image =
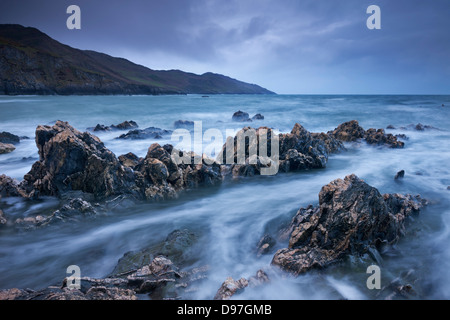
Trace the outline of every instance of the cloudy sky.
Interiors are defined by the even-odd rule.
[[[0,23],[16,23],[37,28],[59,41],[77,48],[94,50],[125,58],[153,69],[177,69],[201,74],[209,71],[224,74],[244,81],[258,84],[278,93],[328,94],[399,94],[450,94],[450,0],[223,0],[54,0],[0,0]],[[71,3],[81,7],[81,30],[68,30],[66,9]],[[368,6],[373,4],[381,7],[381,30],[369,30],[366,26]]]

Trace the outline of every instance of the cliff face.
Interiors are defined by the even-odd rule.
[[[0,25],[0,94],[12,95],[23,94],[58,94],[62,95],[81,94],[184,94],[192,93],[203,94],[270,94],[273,93],[256,85],[246,83],[221,75],[210,73],[198,75],[177,70],[163,71],[156,71],[133,63],[125,59],[112,57],[98,52],[75,49],[60,43],[34,28],[28,28],[18,25]]]

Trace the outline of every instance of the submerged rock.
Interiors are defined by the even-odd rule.
[[[248,113],[244,112],[239,110],[240,111],[235,112],[232,117],[232,121],[237,122],[252,122],[252,120],[250,118]]]
[[[137,123],[136,122],[131,120],[132,121],[125,121],[117,125],[106,126],[101,124],[97,124],[94,128],[87,128],[88,130],[96,132],[101,131],[123,130],[128,130],[135,129],[139,127]]]
[[[272,264],[296,275],[300,274],[315,268],[323,268],[342,259],[349,254],[361,255],[367,252],[371,247],[380,248],[384,245],[395,243],[405,232],[405,220],[409,215],[419,212],[424,203],[420,198],[409,195],[389,194],[381,195],[378,190],[370,186],[353,174],[343,180],[338,179],[323,187],[319,194],[319,207],[301,208],[293,219],[290,228],[289,248],[278,250],[273,257]]]
[[[252,117],[252,120],[264,120],[264,116],[261,114],[260,113],[256,114],[256,115]]]
[[[20,137],[11,133],[7,132],[1,132],[0,135],[0,143],[9,144],[13,144],[13,145],[21,143],[20,142]]]
[[[4,143],[0,142],[0,154],[5,154],[13,152],[16,149],[14,145],[12,144]]]
[[[214,300],[229,300],[233,296],[240,293],[247,287],[254,287],[269,282],[269,278],[267,274],[262,270],[258,270],[255,276],[253,276],[249,279],[242,278],[238,280],[234,280],[233,278],[229,277],[224,281],[214,297]]]
[[[117,139],[143,140],[144,139],[161,139],[162,137],[172,133],[172,131],[153,127],[148,127],[150,128],[142,129],[143,130],[138,129],[132,130],[125,134],[120,135]]]
[[[4,215],[3,211],[0,208],[0,226],[3,225],[5,225],[7,222],[7,220],[5,216]]]
[[[398,172],[397,173],[394,178],[396,180],[404,178],[405,174],[405,172],[406,171],[402,170]]]
[[[175,129],[179,129],[181,128],[191,130],[195,129],[194,128],[194,123],[193,121],[185,120],[177,120],[179,121],[175,121],[174,124]]]

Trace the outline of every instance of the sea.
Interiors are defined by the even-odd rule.
[[[251,177],[225,182],[219,186],[183,192],[177,199],[153,203],[140,203],[118,212],[111,212],[95,219],[88,219],[75,223],[70,222],[35,230],[18,232],[10,228],[0,228],[0,289],[13,288],[41,289],[61,282],[69,265],[77,265],[85,277],[104,277],[111,273],[118,261],[126,252],[141,249],[163,241],[175,229],[188,229],[200,236],[188,268],[208,266],[208,276],[183,293],[182,299],[212,299],[226,277],[249,279],[261,268],[270,275],[270,282],[258,287],[249,287],[235,298],[247,300],[350,299],[378,299],[381,290],[367,288],[367,267],[375,263],[380,266],[381,286],[386,287],[396,281],[408,281],[407,275],[414,274],[411,284],[417,299],[450,299],[450,96],[399,95],[175,95],[171,96],[0,96],[0,132],[5,131],[24,137],[14,152],[0,155],[0,172],[20,181],[39,157],[34,138],[37,125],[53,125],[56,120],[66,121],[81,132],[99,124],[110,125],[133,119],[142,128],[153,127],[174,130],[174,122],[178,120],[199,121],[203,133],[210,129],[218,129],[224,136],[247,126],[257,127],[266,126],[287,134],[297,122],[311,132],[326,132],[349,120],[358,120],[362,128],[384,128],[387,133],[406,135],[404,149],[394,149],[357,143],[346,144],[347,151],[331,155],[325,169]],[[409,218],[406,234],[398,243],[374,260],[366,256],[349,258],[338,264],[295,277],[273,270],[270,264],[274,253],[259,256],[254,252],[258,242],[265,234],[276,235],[280,229],[288,224],[299,208],[318,204],[318,195],[323,185],[353,173],[383,193],[419,194],[430,202],[419,215]],[[169,135],[160,139],[128,140],[116,139],[123,131],[94,132],[116,156],[131,152],[143,158],[152,143],[176,145],[180,141]],[[10,219],[52,212],[61,204],[58,199],[49,197],[33,202],[12,198],[0,198],[0,207]],[[232,122],[232,114],[239,110],[247,112],[251,117],[260,112],[265,120],[242,123]],[[273,250],[287,247],[287,240],[277,242]],[[405,170],[405,177],[395,181],[394,177],[399,170]],[[428,128],[422,131],[413,128],[420,123]],[[210,141],[200,140],[205,149]],[[390,125],[396,129],[386,129]]]

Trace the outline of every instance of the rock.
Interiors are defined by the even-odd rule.
[[[365,140],[368,144],[381,145],[386,145],[392,148],[403,148],[404,146],[404,142],[400,141],[397,140],[397,137],[391,134],[385,134],[384,129],[379,129],[377,130],[372,128],[367,130],[365,136]]]
[[[123,130],[128,130],[135,129],[139,127],[137,123],[136,122],[131,120],[132,121],[125,121],[117,125],[106,126],[101,124],[97,124],[96,127],[92,128],[87,128],[88,130],[96,132],[101,131]]]
[[[183,120],[177,120],[179,121],[175,121],[174,124],[175,129],[183,128],[184,129],[193,130],[194,128],[194,123],[193,121]]]
[[[353,174],[343,180],[338,179],[323,187],[319,194],[319,207],[301,208],[293,219],[288,229],[291,230],[288,248],[278,250],[273,257],[272,264],[295,275],[301,274],[315,268],[323,268],[342,259],[350,254],[361,255],[369,251],[369,248],[380,248],[384,245],[393,244],[405,233],[405,221],[408,216],[414,213],[418,213],[425,202],[417,196],[393,194],[381,195],[378,190],[370,186]]]
[[[16,135],[12,134],[8,132],[1,132],[0,135],[0,143],[9,144],[14,144],[12,145],[19,144],[20,142],[20,137]]]
[[[130,130],[128,133],[120,135],[117,139],[129,139],[133,140],[152,139],[160,139],[164,136],[172,133],[172,131],[153,127],[150,127],[145,129],[139,130],[141,129]]]
[[[7,220],[5,216],[4,215],[3,211],[0,208],[0,226],[5,225],[7,222]]]
[[[248,282],[249,281],[244,278],[242,278],[236,281],[232,278],[228,277],[222,284],[221,286],[214,297],[214,300],[228,300],[234,295],[238,293],[244,289],[248,286]]]
[[[122,165],[129,168],[134,169],[143,161],[143,158],[140,158],[134,154],[130,152],[126,154],[119,156],[118,159]]]
[[[409,140],[408,136],[407,136],[404,134],[397,134],[394,136],[398,138],[396,139]]]
[[[385,128],[388,129],[396,129],[395,126],[391,125],[389,125]]]
[[[276,244],[276,240],[274,239],[269,235],[264,235],[260,240],[257,245],[257,255],[258,257],[262,255],[269,254],[271,250],[275,245]]]
[[[406,171],[402,170],[398,172],[397,173],[394,178],[396,180],[404,178],[405,174],[405,172]]]
[[[164,241],[155,245],[147,247],[137,251],[128,252],[119,260],[110,277],[116,277],[122,274],[126,274],[133,270],[139,269],[151,263],[152,260],[158,255],[166,257],[178,265],[184,266],[186,262],[191,259],[190,254],[193,247],[197,242],[198,236],[194,233],[186,229],[182,230],[175,230],[169,234]]]
[[[321,140],[323,141],[328,154],[339,153],[345,151],[346,151],[346,149],[342,143],[342,142],[330,135],[322,132],[323,133],[311,133],[312,138]]]
[[[447,190],[450,190],[450,186],[449,187],[448,185]]]
[[[59,121],[53,126],[38,126],[36,130],[36,142],[39,152],[40,160],[34,163],[30,172],[24,176],[24,180],[21,184],[21,188],[25,189],[30,196],[35,195],[60,196],[67,192],[77,190],[92,194],[98,198],[105,198],[109,196],[124,194],[134,194],[138,196],[135,183],[135,176],[131,170],[121,165],[113,153],[104,146],[100,139],[86,132],[82,133],[75,129],[66,122]]]
[[[122,130],[127,130],[134,129],[139,127],[137,123],[135,121],[129,120],[131,121],[125,121],[117,125],[112,125],[111,127],[115,129]]]
[[[251,277],[249,280],[242,278],[237,281],[230,277],[229,277],[223,282],[221,286],[218,290],[213,300],[229,300],[233,296],[240,293],[248,286],[253,287],[258,286],[270,281],[266,273],[262,270],[258,270],[255,276]]]
[[[0,197],[25,197],[27,196],[24,191],[19,188],[19,185],[17,181],[5,175],[0,175]]]
[[[371,128],[366,131],[362,128],[356,120],[351,120],[353,121],[346,122],[340,125],[333,131],[328,132],[328,136],[329,135],[341,141],[348,142],[355,142],[361,140],[365,140],[369,144],[382,145],[386,145],[392,148],[403,148],[405,143],[398,141],[396,137],[391,134],[385,134],[384,129],[375,129]]]
[[[333,131],[328,132],[328,134],[341,141],[348,142],[352,142],[360,140],[358,139],[363,139],[365,136],[365,131],[361,126],[360,128],[359,124],[357,120],[351,120],[353,121],[346,122],[341,124]]]
[[[4,143],[0,142],[0,154],[5,154],[13,152],[16,149],[14,145],[12,144]]]
[[[232,121],[237,122],[249,122],[253,121],[249,118],[249,114],[245,112],[238,110],[240,111],[235,112],[232,117]]]
[[[425,129],[425,127],[421,124],[419,123],[415,126],[415,130],[420,131],[424,131]]]
[[[253,119],[251,120],[264,120],[264,116],[259,113],[257,114],[251,118]]]

